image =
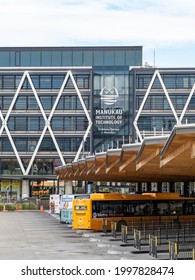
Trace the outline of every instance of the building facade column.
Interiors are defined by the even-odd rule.
[[[67,181],[65,184],[65,194],[72,194],[73,192],[73,186],[72,181]]]
[[[30,187],[29,180],[22,180],[22,198],[29,197],[30,195]]]

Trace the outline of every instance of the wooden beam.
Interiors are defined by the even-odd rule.
[[[194,137],[192,141],[191,139],[191,158],[195,158],[195,141]]]
[[[119,157],[110,164],[109,165],[106,169],[106,173],[107,173],[115,166],[119,163],[120,159]]]
[[[135,154],[131,155],[131,157],[126,160],[121,166],[120,164],[119,171],[120,172],[124,169],[130,164],[134,161],[135,161],[137,157],[137,153],[133,153]]]
[[[136,165],[136,170],[138,170],[148,163],[149,162],[160,154],[160,149],[159,147],[157,148],[152,152],[151,152],[149,156],[146,157],[138,163]]]
[[[106,161],[105,161],[96,169],[95,174],[99,173],[100,170],[106,166]]]
[[[160,159],[160,167],[162,167],[168,163],[172,160],[176,158],[182,154],[183,153],[190,148],[191,148],[192,141],[190,140],[187,141],[181,145],[172,152],[168,153],[168,154],[164,159]]]

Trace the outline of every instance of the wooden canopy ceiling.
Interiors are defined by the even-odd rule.
[[[57,167],[55,170],[59,180],[97,181],[120,182],[148,182],[177,181],[195,181],[195,125],[189,124],[184,125],[175,126],[170,135],[164,136],[154,136],[146,138],[142,143],[138,143],[124,144],[120,149],[110,149],[106,152],[98,153],[63,166]]]

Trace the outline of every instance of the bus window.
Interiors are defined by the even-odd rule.
[[[92,202],[92,216],[96,218],[99,217],[107,217],[108,215],[108,201],[96,201]]]
[[[149,201],[134,201],[135,208],[135,212],[134,215],[143,216],[148,215],[152,215],[154,211],[154,209],[152,208],[154,208],[153,204]]]
[[[171,201],[169,202],[170,208],[170,215],[179,215],[183,214],[183,205],[182,201]]]
[[[122,202],[120,201],[94,201],[92,204],[93,214],[92,212],[93,217],[106,217],[115,215],[115,216],[119,215],[123,215],[122,204]]]
[[[167,202],[157,202],[157,207],[156,211],[157,211],[156,215],[169,215],[170,212],[169,207],[169,203]]]
[[[122,204],[122,212],[124,216],[131,216],[135,215],[135,210],[136,206],[134,202],[135,201],[123,201]]]
[[[184,202],[184,213],[187,215],[194,215],[195,213],[195,203],[192,201],[188,201]]]
[[[151,203],[146,203],[143,209],[143,215],[148,216],[155,214],[154,213],[154,205]]]

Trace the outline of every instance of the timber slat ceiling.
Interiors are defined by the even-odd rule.
[[[185,181],[195,181],[195,124],[188,124],[175,126],[169,136],[157,136],[145,138],[142,143],[123,144],[122,148],[114,149],[109,149],[108,151],[89,156],[76,162],[62,166],[60,166],[55,169],[58,179],[63,180],[93,181],[126,182],[140,182]]]

